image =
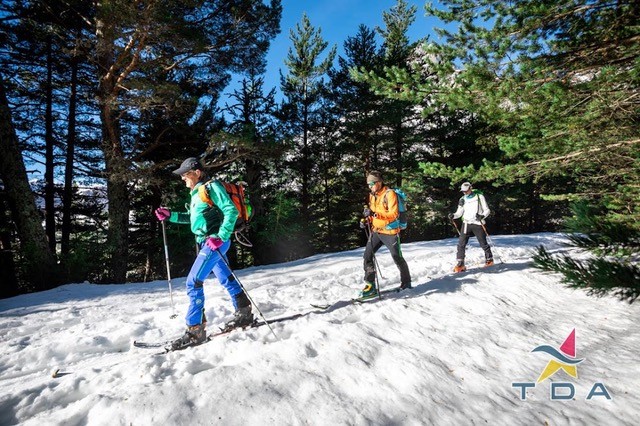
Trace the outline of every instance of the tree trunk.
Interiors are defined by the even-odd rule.
[[[14,296],[19,294],[17,271],[15,266],[14,257],[12,246],[11,228],[5,212],[9,211],[5,201],[6,195],[3,190],[0,194],[0,284],[0,298],[5,298]]]
[[[331,207],[331,192],[329,178],[327,168],[327,166],[323,174],[324,186],[324,201],[326,220],[326,230],[327,234],[326,239],[326,247],[330,252],[336,249],[334,237],[334,230],[333,217],[334,211]],[[327,165],[326,160],[325,161],[325,165]]]
[[[102,135],[102,148],[105,164],[105,175],[107,182],[108,214],[107,253],[109,257],[108,268],[108,278],[114,282],[125,282],[128,264],[128,223],[130,203],[129,197],[127,165],[120,139],[119,122],[118,118],[119,114],[117,79],[114,54],[115,46],[114,28],[116,24],[108,20],[113,18],[107,8],[99,11],[99,16],[96,21],[97,35],[97,47],[96,45],[99,84],[97,97],[100,109],[100,115]]]
[[[161,234],[161,223],[155,220],[155,216],[151,215],[152,219],[148,221],[147,232],[147,239],[146,256],[144,282],[155,279],[157,279],[158,273],[164,270],[165,263],[160,260],[164,260],[164,252],[158,252],[158,235]],[[149,213],[159,206],[163,205],[163,196],[162,198],[163,188],[161,185],[149,185],[150,194],[147,206]],[[160,239],[160,245],[163,245],[163,241]]]
[[[263,196],[261,187],[262,183],[261,170],[260,164],[253,160],[246,160],[245,164],[246,172],[247,188],[249,192],[249,197],[253,210],[254,217],[262,217],[264,210]],[[249,238],[253,245],[251,249],[254,261],[254,265],[261,265],[266,263],[266,252],[268,249],[262,245],[258,236],[261,230],[259,226],[260,221],[254,220],[249,234]]]
[[[395,128],[394,137],[395,141],[396,169],[396,180],[395,184],[398,188],[402,186],[403,162],[403,133],[402,122],[397,122]]]
[[[24,271],[24,276],[32,285],[33,290],[43,290],[55,287],[61,278],[56,274],[56,266],[54,258],[49,249],[45,232],[41,224],[42,218],[37,208],[32,191],[29,185],[26,171],[20,151],[16,134],[12,124],[11,114],[5,92],[3,80],[0,76],[0,174],[6,189],[20,241],[21,254],[25,260]]]
[[[308,138],[310,130],[307,105],[303,105],[302,129],[303,145],[301,155],[301,168],[302,182],[301,205],[301,209],[303,217],[303,222],[305,225],[305,229],[308,229],[307,225],[310,200],[309,192],[311,161],[311,157]]]
[[[309,120],[308,105],[303,105],[303,113],[302,134],[303,138],[302,159],[301,169],[302,173],[301,215],[302,232],[299,249],[297,254],[302,257],[306,257],[314,253],[311,242],[310,209],[311,201],[310,188],[311,184],[312,154],[309,139],[309,135],[311,130],[311,126]]]
[[[71,218],[71,208],[73,200],[73,177],[75,153],[76,131],[76,118],[77,90],[78,80],[77,76],[78,68],[78,61],[75,55],[71,58],[71,71],[68,124],[67,137],[66,156],[62,214],[61,239],[61,251],[62,259],[67,260],[70,252]]]
[[[107,251],[110,256],[110,268],[108,276],[113,282],[121,283],[126,281],[126,274],[128,267],[128,240],[130,203],[126,163],[120,146],[119,135],[117,128],[117,122],[114,118],[115,114],[108,101],[101,110],[101,117],[103,125],[103,151],[105,155],[105,160],[107,179],[108,218]]]
[[[538,184],[532,182],[530,183],[531,187],[531,204],[530,202],[531,210],[531,224],[528,232],[540,232],[545,228],[541,224],[541,211],[539,191]]]
[[[54,168],[55,164],[54,157],[53,118],[52,106],[53,102],[53,73],[52,40],[50,34],[47,38],[47,70],[45,94],[45,174],[44,201],[45,199],[45,226],[49,247],[52,253],[56,253],[56,233],[55,210],[55,197]]]

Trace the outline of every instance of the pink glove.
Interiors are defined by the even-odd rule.
[[[171,211],[169,209],[162,207],[157,208],[154,212],[158,220],[162,222],[163,221],[167,220],[171,215]]]
[[[212,250],[216,250],[224,244],[224,243],[220,238],[216,237],[209,237],[206,241],[207,246],[211,248]]]

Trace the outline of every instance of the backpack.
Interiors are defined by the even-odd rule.
[[[246,182],[239,182],[235,183],[219,181],[218,182],[223,186],[239,213],[236,221],[234,233],[238,242],[249,247],[252,245],[242,233],[248,229],[250,221],[253,217],[253,209],[245,189]],[[209,184],[215,180],[210,180],[198,188],[198,192],[200,199],[212,208],[214,204],[209,195],[208,190]]]
[[[468,199],[466,195],[463,195],[459,200],[458,205],[463,208],[466,202],[466,199]],[[477,196],[484,195],[482,191],[477,189],[473,189],[472,192],[471,198],[475,197],[473,196]],[[478,202],[478,209],[476,213],[479,214],[484,214],[484,210],[480,210],[482,209],[482,206],[479,199]],[[485,201],[486,203],[486,198]]]
[[[388,189],[383,198],[383,205],[387,211],[388,207],[387,195],[389,191],[394,191],[397,195],[398,201],[398,205],[399,217],[394,221],[388,224],[385,228],[389,230],[397,229],[404,230],[407,228],[407,197],[405,193],[399,188]]]

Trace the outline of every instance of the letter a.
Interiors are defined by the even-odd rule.
[[[595,383],[592,388],[586,399],[586,400],[590,400],[592,397],[597,396],[603,396],[607,398],[605,399],[611,400],[612,398],[603,383]],[[600,388],[601,390],[597,392],[596,391],[597,388]]]

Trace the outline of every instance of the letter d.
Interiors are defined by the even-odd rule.
[[[575,394],[575,390],[574,386],[570,383],[551,383],[550,394],[551,392],[551,400],[568,400],[573,398]],[[561,388],[569,389],[569,394],[558,394],[557,389]]]

